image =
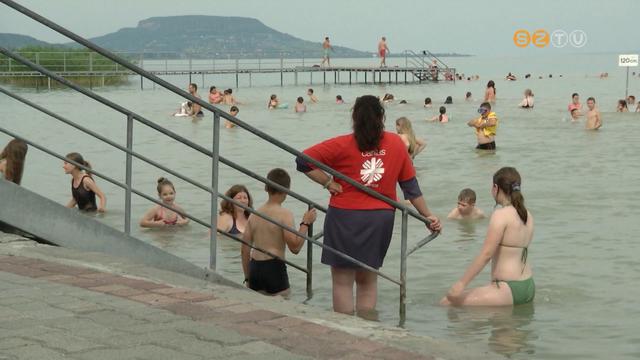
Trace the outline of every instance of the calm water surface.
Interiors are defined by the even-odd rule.
[[[292,110],[266,111],[266,102],[272,92],[291,105],[306,92],[308,79],[301,76],[299,86],[279,87],[279,76],[254,76],[250,89],[246,78],[234,93],[242,103],[240,118],[299,149],[350,131],[349,105],[336,105],[333,100],[339,93],[351,104],[358,95],[392,93],[409,104],[387,106],[387,129],[394,130],[394,120],[403,115],[412,120],[416,133],[427,141],[427,148],[415,161],[419,181],[431,209],[442,218],[455,206],[458,190],[469,186],[478,193],[477,205],[489,214],[494,207],[490,192],[492,174],[502,166],[515,166],[521,172],[523,193],[537,224],[529,258],[534,267],[537,290],[535,304],[511,309],[449,309],[436,306],[439,299],[460,276],[481,247],[488,222],[462,223],[445,221],[442,235],[409,258],[407,328],[433,337],[472,346],[512,358],[577,359],[631,359],[640,357],[640,330],[638,236],[640,228],[638,139],[640,135],[640,113],[615,114],[615,102],[624,95],[624,72],[616,67],[616,55],[592,55],[577,63],[575,57],[564,56],[532,58],[462,58],[448,60],[466,74],[480,74],[481,81],[428,85],[313,85],[321,103],[308,105],[308,114],[296,115]],[[96,169],[124,182],[124,154],[6,97],[0,97],[0,125],[63,154],[78,150]],[[170,117],[180,101],[176,95],[147,84],[142,92],[135,77],[130,86],[96,90],[102,95],[210,149],[212,132],[211,113],[198,120]],[[275,167],[283,167],[293,175],[293,189],[325,205],[329,198],[322,188],[295,171],[294,158],[240,129],[222,130],[221,151],[226,157],[263,175]],[[124,145],[126,130],[124,116],[74,92],[15,89],[18,93]],[[212,164],[204,156],[141,125],[134,126],[134,150],[209,185]],[[63,204],[70,198],[70,177],[63,173],[61,162],[30,148],[22,185]],[[208,262],[208,230],[194,223],[187,228],[164,232],[135,229],[133,235],[205,267]],[[495,110],[500,120],[496,155],[481,155],[474,152],[475,135],[465,123],[476,114],[487,80],[496,80],[498,103]],[[605,125],[600,132],[584,132],[584,122],[570,123],[566,109],[572,91],[597,98]],[[209,215],[209,194],[176,180],[177,202],[194,215],[206,220]],[[240,282],[242,278],[238,245],[222,238],[219,250],[218,269],[223,275]],[[313,305],[328,309],[331,305],[329,269],[319,263],[320,250],[315,248]],[[397,325],[398,287],[380,279],[379,300],[380,321]],[[103,180],[97,180],[108,197],[108,213],[98,219],[122,228],[124,192]],[[247,185],[257,206],[267,199],[262,185],[221,165],[221,190],[239,182]],[[134,159],[134,187],[155,197],[156,178],[167,175]],[[399,273],[400,236],[398,216],[395,235],[382,271],[397,277]],[[447,106],[450,124],[427,123],[447,95],[453,96],[455,104]],[[305,301],[305,282],[302,273],[289,269],[294,301]],[[535,92],[536,109],[523,110],[516,108],[525,87]],[[236,80],[231,76],[205,77],[205,86],[232,87]],[[152,204],[134,197],[133,212],[136,222]],[[410,245],[425,235],[424,227],[413,220],[410,224]],[[502,79],[509,70],[517,74],[531,72],[536,79],[507,82]],[[305,206],[290,198],[285,204],[300,218]],[[640,78],[630,81],[630,93],[640,95]],[[490,279],[485,269],[472,284],[483,285]],[[435,102],[434,109],[423,109],[422,100],[429,95]],[[184,88],[188,78],[170,76],[168,80]],[[305,256],[288,256],[294,263],[305,264]],[[465,91],[473,92],[474,102],[463,102]],[[611,78],[601,81],[596,74],[608,71]],[[333,63],[358,63],[358,59],[337,60]],[[555,77],[538,80],[537,75],[550,73]],[[0,145],[10,140],[0,134]],[[293,85],[293,76],[284,81]]]

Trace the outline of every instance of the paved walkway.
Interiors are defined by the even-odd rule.
[[[40,254],[52,251],[59,254],[67,250],[58,248],[43,249],[41,245],[37,251],[0,251],[0,359],[154,359],[299,359],[434,359],[435,357],[417,353],[338,329],[266,309],[257,303],[218,296],[215,291],[179,287],[141,277],[132,277],[86,266],[65,264],[63,260],[38,258]]]

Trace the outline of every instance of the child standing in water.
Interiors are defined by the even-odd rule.
[[[28,147],[24,141],[16,139],[12,139],[0,153],[0,176],[5,178],[7,180],[15,183],[19,185],[21,182],[24,166],[24,161],[27,153]]]
[[[471,219],[481,219],[485,217],[484,213],[479,209],[475,207],[476,199],[476,193],[472,189],[466,188],[459,193],[457,207],[452,210],[448,215],[448,219],[462,220]]]
[[[105,212],[106,208],[106,198],[104,194],[96,184],[91,175],[75,165],[65,161],[62,166],[66,174],[70,174],[72,177],[71,187],[72,185],[72,199],[67,203],[67,207],[72,208],[77,206],[79,210],[86,211],[92,211]],[[66,158],[87,168],[91,169],[89,162],[85,161],[79,153],[74,152],[66,155]],[[100,201],[100,207],[96,206],[96,195]]]
[[[585,126],[586,130],[598,130],[602,125],[601,116],[599,111],[596,107],[595,103],[595,99],[593,97],[588,97],[587,101],[588,112],[586,113],[587,119]]]
[[[441,305],[468,306],[508,306],[524,304],[533,301],[535,294],[535,285],[533,280],[531,264],[528,260],[528,248],[532,241],[534,226],[534,221],[532,216],[525,207],[524,200],[521,190],[521,177],[515,168],[509,167],[503,167],[494,174],[491,192],[496,202],[501,208],[495,210],[490,219],[486,237],[481,252],[473,261],[460,280],[455,283],[441,301]],[[479,274],[489,261],[491,261],[491,283],[482,287],[465,290],[466,286]]]
[[[304,101],[303,97],[298,97],[297,100],[295,107],[295,112],[298,113],[303,113],[307,111],[307,108],[305,104],[304,105]]]
[[[268,102],[268,109],[274,109],[278,108],[279,102],[279,101],[276,94],[272,94]]]
[[[439,109],[439,115],[433,117],[428,121],[438,121],[442,123],[446,123],[450,120],[449,119],[448,115],[446,115],[446,107],[442,106]]]
[[[482,115],[478,119],[473,119],[468,122],[468,126],[476,128],[477,143],[478,142],[476,149],[481,150],[496,150],[495,137],[498,123],[498,119],[495,113],[491,111],[491,104],[487,102],[483,102],[477,112]]]
[[[145,213],[143,217],[140,221],[140,226],[148,228],[157,227],[162,227],[176,225],[181,226],[189,223],[189,219],[183,217],[174,211],[159,205],[155,205]],[[157,182],[157,191],[162,203],[183,212],[182,208],[174,202],[176,193],[174,186],[170,181],[163,177],[160,177]]]

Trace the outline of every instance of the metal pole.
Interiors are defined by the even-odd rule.
[[[129,151],[126,155],[126,173],[125,180],[126,184],[125,199],[125,208],[124,231],[128,236],[131,232],[131,202],[132,198],[131,194],[132,184],[132,157],[131,150],[132,152],[133,132],[133,118],[132,114],[127,114],[127,131],[126,146]]]
[[[280,72],[281,88],[283,85],[283,65],[284,58],[283,60],[283,55],[281,52],[280,65]]]
[[[625,102],[628,96],[628,92],[629,76],[629,68],[627,65],[626,70],[626,80],[625,97]]]
[[[236,88],[240,87],[239,86],[239,59],[235,59],[235,72]]]
[[[326,71],[323,71],[323,84],[326,85]]]
[[[352,73],[353,72],[349,71],[349,83],[351,86],[352,82]]]
[[[307,241],[307,268],[306,287],[307,299],[310,299],[313,295],[312,283],[313,281],[313,244]],[[308,232],[307,234],[310,238],[313,237],[313,224],[308,225]],[[309,206],[309,211],[314,207]]]
[[[209,266],[212,270],[216,271],[217,259],[216,260],[217,252],[217,200],[218,192],[219,158],[219,146],[220,124],[220,115],[216,111],[213,118],[213,133],[212,166],[212,189],[213,191],[211,195],[211,217],[210,240],[210,257]]]
[[[408,224],[408,212],[405,210],[403,210],[402,217],[401,240],[401,253],[400,276],[400,302],[399,306],[400,326],[404,324],[406,317],[406,276],[407,266],[406,262],[407,260],[406,256],[407,248]]]

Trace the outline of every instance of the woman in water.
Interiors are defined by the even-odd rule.
[[[487,87],[486,89],[484,98],[484,102],[488,102],[493,105],[496,101],[496,93],[495,84],[493,80],[491,80],[487,83]]]
[[[628,108],[626,101],[627,100],[621,99],[618,102],[616,110],[618,112],[627,112],[629,111]]]
[[[71,188],[72,195],[72,199],[65,205],[70,208],[78,207],[81,211],[93,211],[104,212],[106,208],[106,198],[104,194],[94,181],[90,173],[75,165],[65,161],[63,167],[65,173],[72,176]],[[91,166],[78,152],[66,154],[66,158],[79,164],[90,170]],[[96,206],[96,196],[100,199],[100,207]]]
[[[530,212],[526,209],[521,189],[521,177],[515,168],[509,167],[503,167],[494,174],[491,193],[496,202],[501,208],[495,210],[491,217],[483,247],[464,274],[450,289],[447,294],[441,301],[441,305],[468,306],[504,306],[525,304],[534,300],[535,292],[531,263],[528,258],[528,248],[531,244],[534,227],[534,221]],[[468,284],[479,274],[489,261],[491,261],[491,283],[481,287],[465,290]]]
[[[534,104],[534,95],[531,89],[526,89],[524,93],[524,97],[520,104],[518,106],[522,108],[533,108]]]
[[[426,148],[426,143],[423,139],[417,138],[412,128],[412,124],[410,120],[405,117],[401,117],[396,120],[396,130],[398,134],[407,148],[410,156],[413,159],[422,151]]]
[[[0,174],[7,180],[19,185],[21,182],[24,166],[24,161],[27,153],[28,147],[24,141],[16,139],[12,139],[5,147],[0,154]]]
[[[220,211],[217,220],[217,228],[221,231],[232,235],[241,236],[244,232],[250,213],[250,212],[226,200],[222,200],[220,204]],[[244,185],[237,184],[228,189],[225,195],[230,198],[250,208],[253,208],[253,204],[252,199],[247,189]]]

